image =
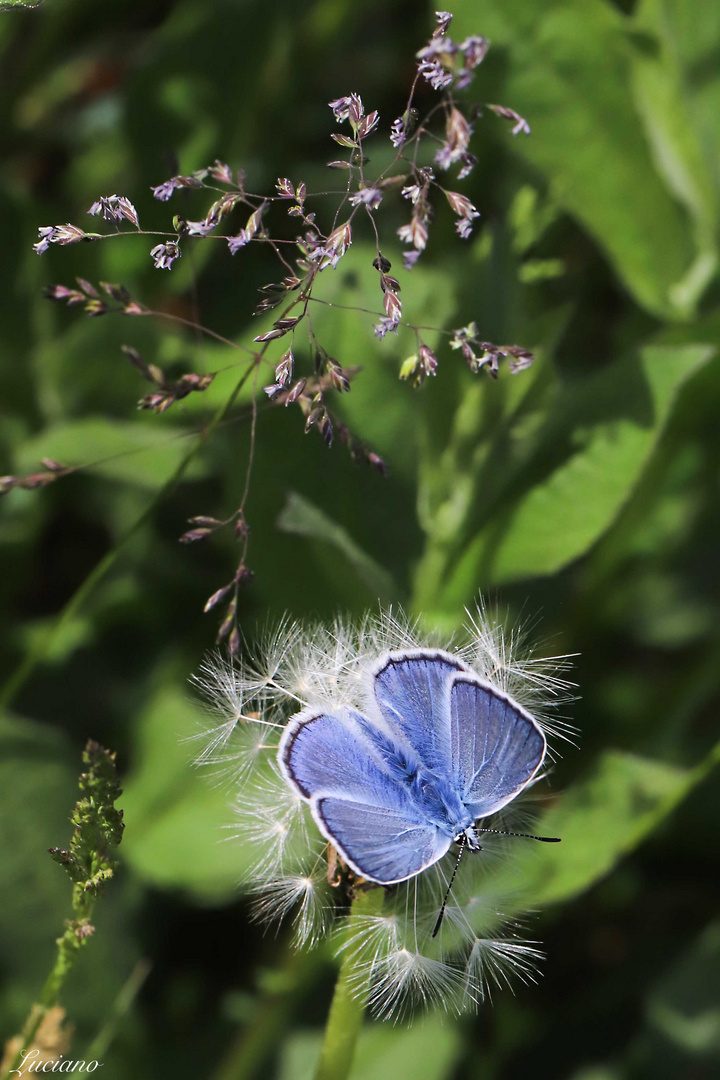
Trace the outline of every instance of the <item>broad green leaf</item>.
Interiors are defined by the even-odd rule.
[[[685,345],[676,348],[652,345],[641,352],[640,367],[645,386],[629,386],[621,361],[589,378],[581,389],[558,401],[562,421],[579,423],[573,434],[576,451],[544,480],[530,489],[524,498],[515,498],[511,508],[489,523],[465,552],[445,591],[445,601],[466,601],[477,587],[479,566],[484,566],[483,577],[496,583],[537,575],[552,574],[583,554],[612,524],[634,488],[666,422],[681,385],[712,357],[714,348],[704,345]],[[583,415],[596,406],[595,422],[583,428]],[[572,410],[566,417],[562,407]]]
[[[192,741],[208,725],[208,719],[176,685],[159,690],[138,721],[136,764],[127,780],[122,803],[125,813],[126,833],[123,845],[124,857],[141,880],[155,887],[185,890],[205,902],[218,902],[232,896],[246,867],[242,846],[230,839],[232,794],[205,770],[194,768],[192,762],[202,745]]]
[[[682,91],[691,115],[693,128],[699,135],[706,163],[714,177],[716,185],[720,185],[720,125],[717,118],[720,113],[720,81],[717,76],[717,58],[720,47],[720,7],[715,4],[705,4],[699,7],[696,0],[663,0],[662,5],[653,1],[638,6],[638,14],[643,22],[651,15],[653,28],[662,41],[663,51],[676,67],[682,81]]]
[[[602,247],[623,281],[642,305],[661,316],[685,316],[690,308],[690,296],[676,295],[675,288],[686,276],[695,257],[692,226],[655,167],[641,120],[633,105],[630,62],[632,50],[627,38],[628,19],[612,5],[601,0],[547,0],[543,3],[509,0],[501,4],[485,0],[457,0],[452,37],[478,32],[487,36],[507,67],[507,76],[501,89],[485,80],[482,93],[519,111],[531,123],[532,136],[517,135],[512,147],[542,173],[550,184],[553,200],[575,217]],[[484,123],[497,122],[488,114]]]
[[[607,875],[622,857],[637,847],[700,781],[715,767],[720,759],[719,743],[696,768],[684,769],[619,751],[607,751],[601,755],[588,778],[577,782],[537,824],[538,834],[561,837],[561,843],[556,845],[538,845],[514,852],[512,864],[493,882],[493,890],[511,892],[515,886],[530,903],[544,905],[570,900]]]
[[[717,267],[717,207],[718,193],[709,158],[702,141],[677,48],[677,6],[664,0],[643,0],[635,14],[635,26],[639,29],[632,64],[634,98],[645,125],[658,172],[664,177],[669,189],[686,208],[695,225],[697,256],[684,278],[671,288],[671,297],[680,308],[691,310]]]
[[[387,600],[395,597],[397,590],[389,573],[357,545],[347,530],[308,500],[294,492],[290,492],[285,505],[278,519],[278,527],[283,531],[307,537],[333,546],[343,555],[375,599]]]
[[[134,422],[90,417],[53,425],[22,445],[14,468],[23,472],[42,471],[41,458],[51,457],[66,466],[85,467],[94,474],[145,489],[156,490],[170,479],[190,447],[194,433],[159,423],[154,425],[139,419]],[[201,476],[205,470],[197,457],[184,475],[189,478]]]

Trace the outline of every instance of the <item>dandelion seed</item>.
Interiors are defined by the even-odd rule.
[[[253,914],[258,921],[270,923],[279,921],[292,912],[297,947],[313,945],[325,935],[328,925],[327,912],[329,887],[323,874],[316,874],[288,876],[265,884],[255,904]]]
[[[379,1018],[398,1020],[418,1006],[425,1008],[440,1007],[447,1011],[460,1012],[459,998],[464,988],[463,974],[452,965],[442,960],[433,959],[406,948],[399,948],[373,963],[360,964],[351,980],[358,989],[368,987],[367,997],[368,1005]]]
[[[536,981],[540,962],[544,959],[544,954],[532,944],[509,939],[489,939],[475,938],[471,945],[465,965],[465,992],[474,1003],[478,1004],[490,996],[493,988],[502,989],[511,988],[514,980],[526,983]]]

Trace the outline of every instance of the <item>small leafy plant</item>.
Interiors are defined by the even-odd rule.
[[[80,954],[94,933],[92,918],[96,902],[115,872],[116,866],[112,851],[120,845],[124,828],[122,811],[114,806],[121,793],[117,774],[115,754],[105,749],[91,738],[83,751],[83,763],[86,770],[79,777],[80,797],[72,813],[73,834],[68,848],[50,847],[49,854],[68,874],[72,882],[72,917],[65,922],[65,930],[57,940],[57,957],[37,1003],[33,1007],[20,1035],[8,1043],[6,1050],[7,1074],[11,1075],[36,1040],[41,1027],[50,1025],[57,1035],[56,1042],[64,1046],[67,1040],[58,1022],[58,1003],[62,989]],[[48,1052],[47,1040],[41,1051]]]

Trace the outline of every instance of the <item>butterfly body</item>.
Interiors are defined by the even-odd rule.
[[[334,845],[351,868],[365,878],[386,885],[409,879],[441,859],[455,840],[463,838],[471,851],[480,847],[473,823],[505,806],[534,778],[546,754],[545,737],[534,719],[509,696],[481,680],[461,659],[441,650],[421,649],[385,654],[372,670],[366,705],[362,711],[346,706],[331,709],[305,709],[291,720],[282,737],[277,755],[283,776],[308,803],[321,833]]]

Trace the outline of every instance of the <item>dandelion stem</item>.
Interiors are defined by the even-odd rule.
[[[353,957],[347,955],[341,965],[325,1030],[319,1062],[313,1080],[347,1080],[352,1068],[357,1041],[362,1027],[365,1003],[352,992],[351,977],[355,961]],[[384,896],[383,889],[373,889],[357,896],[352,905],[348,930],[352,934],[353,924],[358,917],[378,914],[382,907]]]

